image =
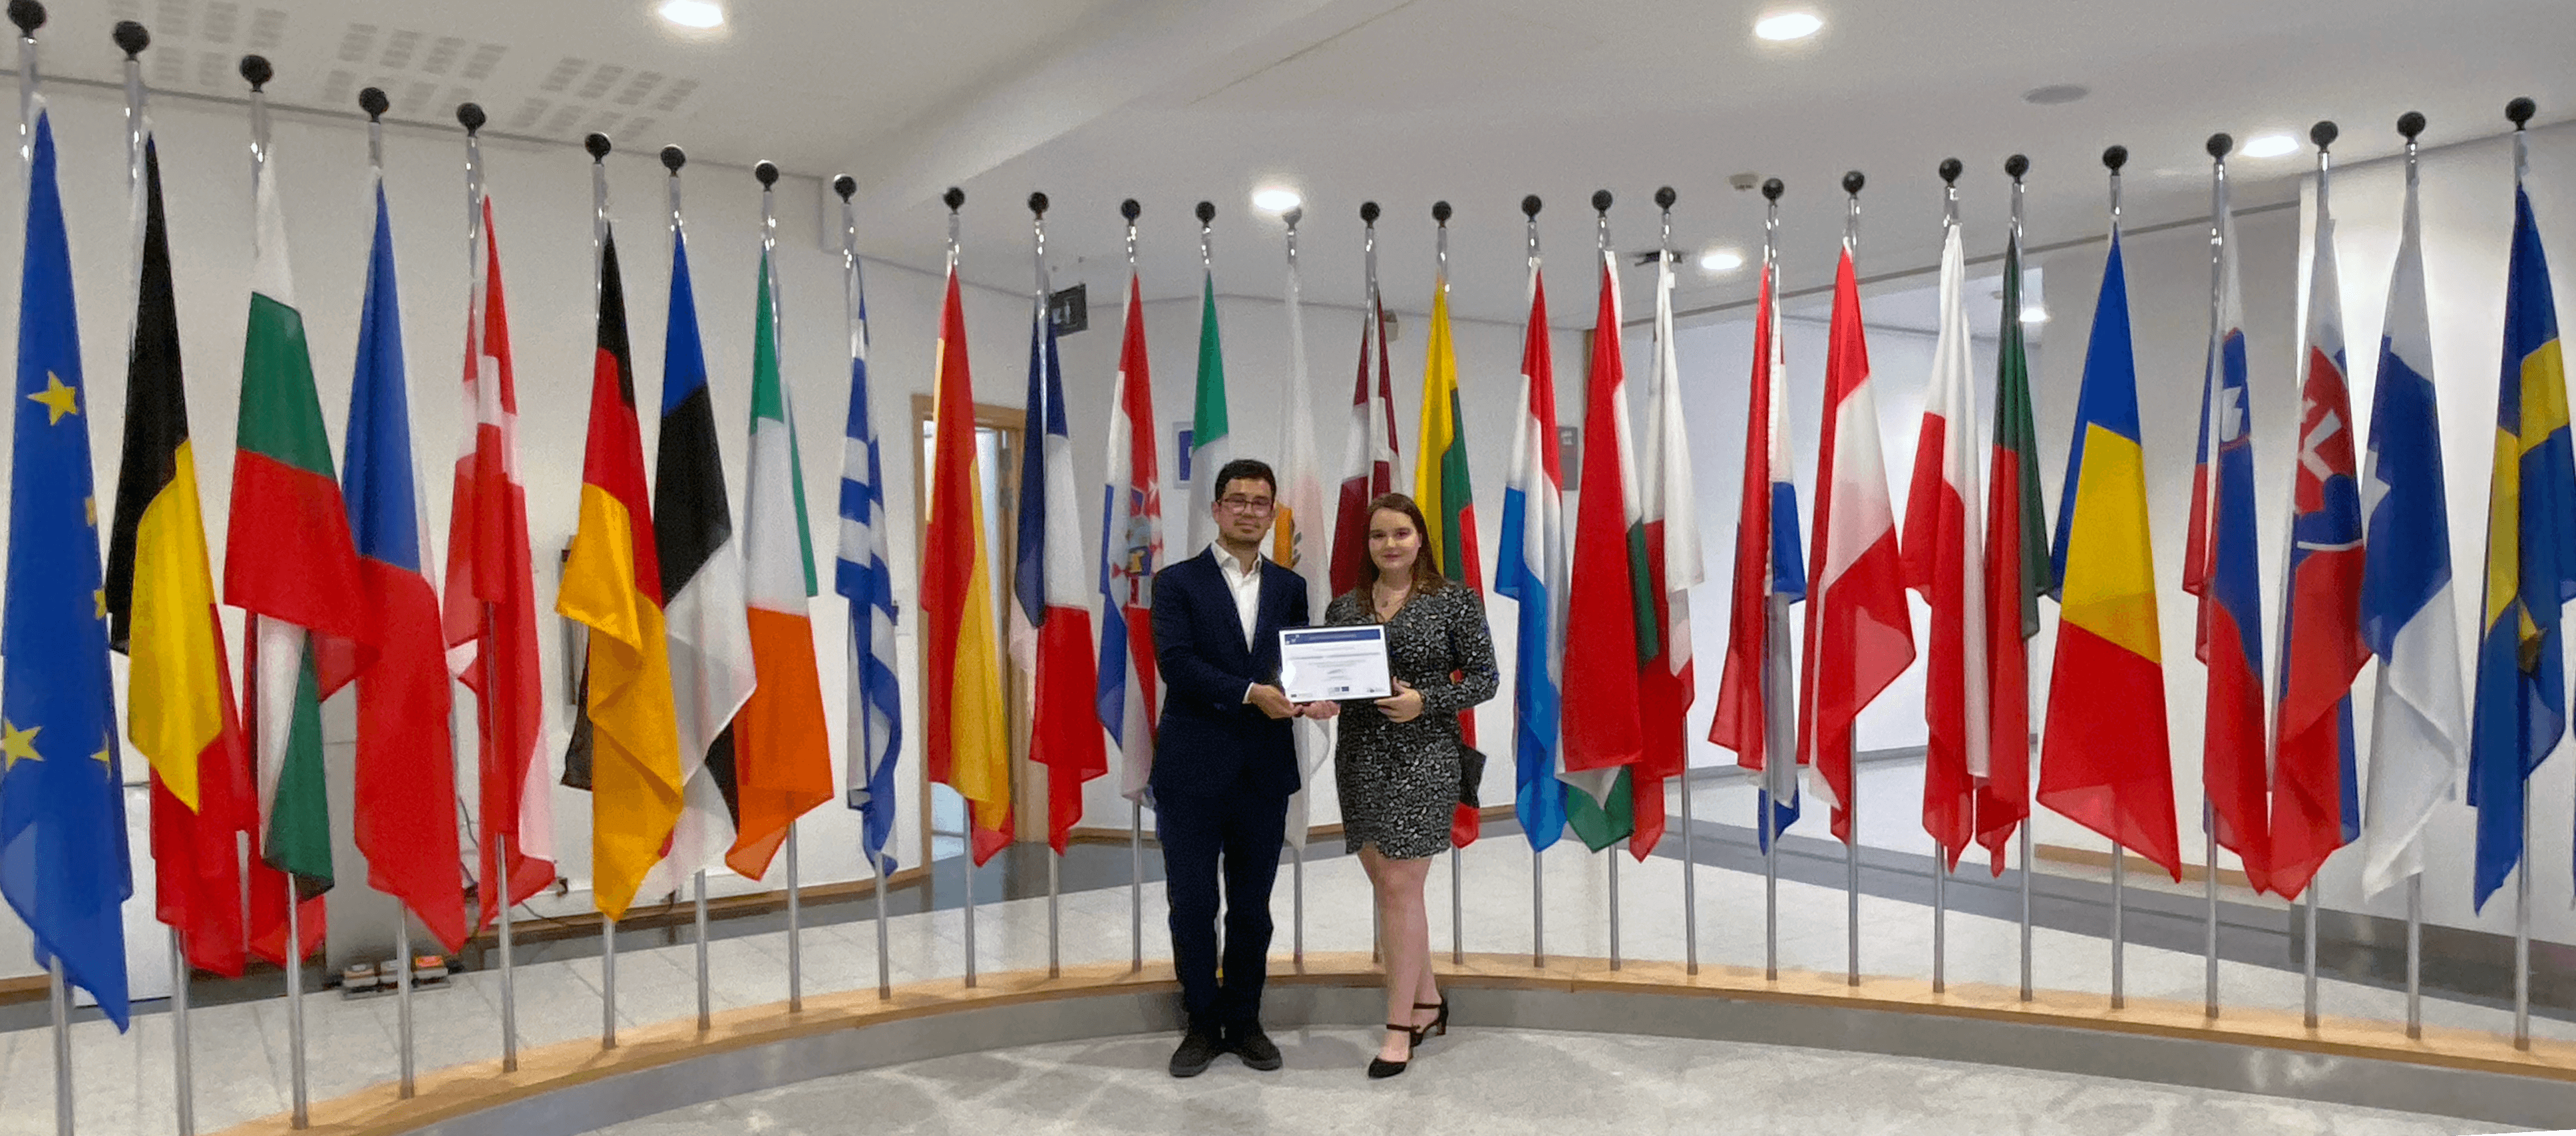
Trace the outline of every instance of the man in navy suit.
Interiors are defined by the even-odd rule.
[[[1289,701],[1278,685],[1278,631],[1310,623],[1305,584],[1295,573],[1265,560],[1261,550],[1272,529],[1277,483],[1269,465],[1239,458],[1220,469],[1212,511],[1219,536],[1208,548],[1155,574],[1151,612],[1156,655],[1164,693],[1150,784],[1166,872],[1174,962],[1182,987],[1188,1032],[1168,1066],[1173,1077],[1196,1076],[1222,1052],[1235,1051],[1251,1069],[1280,1069],[1280,1050],[1263,1034],[1258,1017],[1272,927],[1270,898],[1284,840],[1287,802],[1301,784],[1290,721],[1307,709]],[[1217,924],[1222,880],[1224,898],[1222,969]]]

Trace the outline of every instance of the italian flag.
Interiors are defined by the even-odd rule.
[[[223,598],[251,616],[249,726],[254,745],[258,807],[257,851],[262,863],[291,876],[298,899],[312,901],[332,886],[334,877],[319,716],[320,690],[314,662],[314,635],[359,642],[366,634],[357,559],[317,395],[301,314],[295,304],[283,218],[272,169],[264,166],[257,180],[253,292],[248,312]],[[306,906],[300,957],[321,939],[321,906]],[[253,945],[265,956],[282,959],[281,940]],[[254,908],[285,902],[281,895],[254,894]]]

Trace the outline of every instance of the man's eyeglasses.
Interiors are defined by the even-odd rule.
[[[1267,513],[1275,507],[1275,501],[1271,499],[1259,499],[1236,496],[1229,496],[1220,499],[1217,504],[1231,511],[1239,513]]]

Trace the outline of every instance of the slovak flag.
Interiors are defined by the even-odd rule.
[[[1789,607],[1807,596],[1790,446],[1784,352],[1777,301],[1777,265],[1765,265],[1755,326],[1754,361],[1750,380],[1745,465],[1737,534],[1728,646],[1709,741],[1736,752],[1738,764],[1757,780],[1757,835],[1763,849],[1799,817],[1799,794],[1795,745],[1795,677],[1791,660]]]

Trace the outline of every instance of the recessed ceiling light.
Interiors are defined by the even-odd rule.
[[[1775,42],[1800,40],[1816,34],[1822,28],[1822,19],[1812,12],[1791,11],[1772,14],[1759,19],[1754,27],[1755,34],[1761,39]]]
[[[2041,324],[2049,321],[2049,314],[2044,307],[2034,306],[2025,306],[2020,313],[2020,321],[2024,324]]]
[[[1257,190],[1252,196],[1252,202],[1255,208],[1272,213],[1284,213],[1302,205],[1302,196],[1294,190],[1282,187],[1270,187]]]
[[[2075,84],[2051,84],[2027,90],[2021,97],[2025,102],[2035,105],[2061,105],[2081,100],[2089,94],[2089,88]]]
[[[1740,252],[1732,249],[1716,249],[1704,253],[1699,260],[1700,269],[1711,272],[1730,272],[1743,266],[1744,258]]]
[[[719,27],[725,22],[724,8],[713,0],[665,0],[658,6],[658,14],[665,20],[675,25],[695,30],[704,30]]]
[[[2290,154],[2298,150],[2298,141],[2289,133],[2270,133],[2254,137],[2246,143],[2241,152],[2250,158],[2272,158]]]

